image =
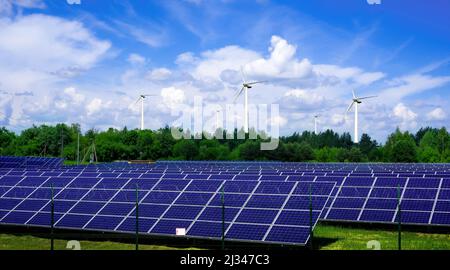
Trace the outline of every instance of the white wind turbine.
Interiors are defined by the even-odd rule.
[[[140,130],[144,130],[144,99],[145,101],[146,97],[153,96],[157,96],[155,95],[145,94],[141,94],[137,100],[135,104],[137,104],[140,100],[141,102],[141,115]]]
[[[358,104],[361,104],[363,99],[368,99],[378,97],[376,96],[358,97],[356,96],[354,91],[352,89],[352,93],[353,97],[352,102],[349,106],[346,112],[346,116],[353,106],[354,105],[355,105],[354,114],[355,112],[354,127],[354,143],[359,143],[358,130]]]
[[[318,122],[318,117],[319,119],[320,115],[315,115],[314,118],[314,131],[315,135],[318,135],[318,130],[317,126]]]
[[[248,90],[252,88],[254,86],[252,85],[268,82],[266,81],[259,81],[247,82],[245,76],[245,75],[243,70],[241,66],[242,86],[242,87],[235,96],[234,103],[238,97],[244,92],[244,129],[245,133],[248,133],[249,129],[249,125],[248,104]]]

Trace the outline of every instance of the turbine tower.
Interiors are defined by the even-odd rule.
[[[315,115],[314,118],[314,134],[316,135],[318,134],[318,130],[317,126],[318,122],[318,117],[319,119],[320,115]]]
[[[354,142],[355,144],[359,143],[358,128],[358,105],[362,103],[362,101],[361,100],[373,98],[377,97],[377,96],[357,97],[354,91],[352,89],[352,93],[353,97],[352,102],[349,106],[346,112],[346,114],[350,111],[353,106],[354,105],[355,105],[354,114],[355,114],[354,117]]]
[[[245,76],[245,75],[243,70],[241,66],[242,86],[242,87],[235,96],[234,103],[238,97],[244,92],[244,129],[245,133],[248,133],[249,129],[249,125],[248,104],[248,90],[252,88],[255,84],[265,83],[267,81],[259,81],[247,82]]]
[[[144,99],[145,101],[146,97],[153,96],[157,96],[155,95],[145,94],[141,94],[135,104],[137,104],[140,100],[141,102],[141,117],[140,126],[140,130],[144,130]]]

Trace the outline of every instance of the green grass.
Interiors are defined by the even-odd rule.
[[[0,250],[50,250],[50,239],[27,235],[0,234]],[[80,241],[81,249],[84,250],[135,250],[135,244],[130,244],[117,242],[105,241]],[[159,245],[142,245],[138,245],[140,250],[172,250],[183,249],[181,248],[171,247]],[[55,244],[54,250],[66,250],[67,240],[63,240],[55,239],[54,246]],[[195,248],[188,248],[187,249],[192,250]]]
[[[353,228],[320,224],[315,228],[314,235],[314,243],[315,249],[326,250],[367,250],[367,242],[371,240],[375,240],[380,242],[382,250],[393,250],[397,249],[397,239],[398,235],[396,231],[392,231],[379,229]],[[409,232],[402,232],[402,249],[407,250],[450,250],[450,234]],[[0,234],[0,250],[48,250],[50,247],[50,239],[41,237],[28,235]],[[107,241],[80,241],[82,250],[135,250],[135,245],[131,243],[126,243]],[[140,250],[174,250],[183,248],[172,247],[161,245],[148,245],[140,244]],[[56,239],[55,244],[55,250],[66,250],[67,240],[62,240]],[[186,248],[191,250],[197,248]]]
[[[318,249],[325,250],[367,250],[367,242],[373,240],[379,241],[381,245],[381,250],[394,250],[398,248],[398,235],[397,231],[382,230],[376,229],[367,229],[353,228],[325,225],[319,225],[314,230],[315,245]],[[450,234],[409,232],[402,232],[402,250],[450,250]]]

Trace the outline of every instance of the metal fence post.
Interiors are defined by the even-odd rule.
[[[138,188],[138,184],[136,184],[136,204],[135,208],[136,216],[136,239],[135,248],[137,252],[139,249],[139,203]]]
[[[53,184],[51,184],[51,205],[50,203],[51,209],[51,233],[50,231],[51,237],[51,249],[53,252],[54,248],[54,193]]]

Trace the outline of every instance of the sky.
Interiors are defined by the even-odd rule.
[[[196,98],[201,97],[205,109],[202,116],[206,126],[214,126],[218,108],[224,124],[242,120],[242,114],[222,116],[227,104],[243,104],[243,97],[234,98],[242,83],[241,69],[249,81],[257,80],[266,81],[249,90],[249,104],[278,104],[280,113],[270,111],[267,122],[269,126],[278,125],[282,135],[314,129],[314,116],[318,114],[318,131],[329,129],[353,134],[353,112],[346,114],[354,90],[358,96],[376,95],[376,98],[365,100],[359,107],[359,133],[366,133],[381,142],[398,127],[413,132],[426,126],[450,128],[450,2],[437,0],[431,5],[429,1],[391,0],[312,1],[236,0],[173,0],[161,1],[139,0],[0,0],[0,125],[17,132],[36,124],[79,123],[83,129],[138,128],[140,123],[140,105],[136,102],[140,94],[155,95],[144,99],[145,127],[155,129],[178,122],[183,109],[192,113]]]

